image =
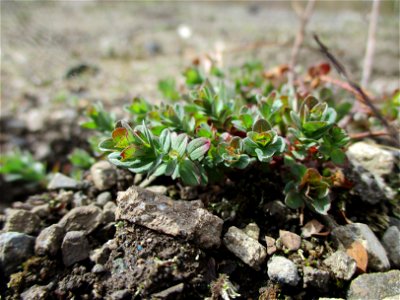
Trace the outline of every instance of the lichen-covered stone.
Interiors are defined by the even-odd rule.
[[[269,260],[268,265],[268,275],[271,280],[280,284],[291,286],[295,286],[299,283],[300,279],[296,265],[290,260],[284,257],[280,256],[274,256]]]
[[[159,232],[178,237],[195,242],[199,246],[203,248],[219,247],[221,242],[221,234],[223,221],[218,217],[205,210],[201,201],[186,201],[172,200],[171,198],[137,187],[130,187],[127,191],[118,193],[117,201],[116,220],[125,220],[148,228]]]
[[[339,279],[346,280],[350,280],[356,272],[357,266],[356,261],[344,252],[342,251],[337,251],[323,261],[324,265],[327,266],[334,276]]]
[[[359,276],[351,282],[351,284],[347,294],[347,300],[374,299],[383,299],[388,297],[397,296],[400,294],[400,270],[393,270],[388,272],[382,273],[376,273],[364,274]]]

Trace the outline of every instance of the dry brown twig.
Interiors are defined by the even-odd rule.
[[[351,79],[349,75],[343,65],[338,61],[324,44],[320,40],[318,36],[314,33],[314,38],[320,48],[320,50],[328,59],[332,64],[341,77],[342,76],[349,85],[359,96],[362,99],[363,103],[367,105],[375,116],[386,128],[391,138],[394,145],[398,147],[400,146],[398,138],[398,133],[396,129],[390,125],[386,119],[382,115],[378,109],[375,106],[372,101],[359,85]]]
[[[316,0],[308,0],[307,5],[302,14],[300,18],[300,26],[298,31],[296,35],[295,41],[293,46],[289,63],[288,82],[290,88],[294,89],[295,74],[294,70],[298,55],[302,44],[304,39],[305,31],[306,27],[313,12]],[[297,101],[295,93],[293,93],[295,100],[293,104],[293,109],[297,111]]]

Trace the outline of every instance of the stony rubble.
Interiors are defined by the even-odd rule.
[[[392,267],[399,268],[400,268],[400,231],[396,226],[392,226],[387,229],[382,238],[382,243],[388,254]]]
[[[58,190],[62,189],[71,190],[76,190],[80,187],[79,183],[75,180],[65,175],[60,173],[56,173],[51,180],[47,186],[48,190]]]
[[[106,191],[101,193],[96,197],[96,205],[98,205],[100,207],[104,207],[104,205],[112,200],[112,196],[110,192]]]
[[[223,242],[227,249],[233,253],[245,263],[256,270],[259,270],[266,258],[267,254],[265,247],[261,245],[258,241],[248,235],[242,230],[236,227],[232,226],[228,230],[226,234],[224,235]]]
[[[328,271],[313,268],[308,266],[303,268],[303,287],[306,288],[314,288],[321,292],[325,292],[328,290],[329,286],[330,275]]]
[[[116,220],[123,220],[131,222],[162,233],[178,237],[195,242],[198,245],[203,248],[219,247],[221,242],[222,220],[204,209],[201,201],[186,201],[172,200],[171,198],[137,187],[130,187],[127,191],[118,193],[117,201]]]
[[[243,232],[247,234],[250,237],[258,241],[260,233],[260,229],[258,225],[255,223],[249,223],[243,230]]]
[[[89,257],[89,253],[90,249],[89,244],[84,231],[69,231],[65,236],[62,242],[62,247],[61,245],[62,252],[62,256],[64,264],[68,267],[72,265],[77,262],[81,261]]]
[[[366,248],[368,255],[368,268],[375,271],[385,271],[390,268],[390,264],[386,252],[384,248],[376,236],[366,224],[358,223],[355,223],[344,226],[339,226],[332,231],[332,237],[341,248],[346,249],[350,248],[353,243],[358,242]]]
[[[93,182],[96,188],[100,191],[104,191],[111,188],[112,187],[117,184],[117,173],[115,168],[112,164],[107,161],[100,161],[96,163],[90,168],[90,173],[92,177]]]
[[[364,274],[359,276],[351,282],[351,284],[347,293],[347,300],[372,299],[385,299],[389,297],[394,297],[394,299],[399,299],[400,293],[400,270],[393,270],[388,272],[382,273],[376,273]]]
[[[64,228],[56,224],[54,224],[42,230],[36,239],[35,244],[35,253],[38,255],[46,255],[55,256],[59,250],[64,236]]]
[[[5,231],[15,232],[19,232],[28,234],[32,234],[37,233],[40,229],[40,225],[41,221],[39,217],[35,214],[29,211],[21,209],[6,209],[6,222],[4,226]]]
[[[26,234],[17,232],[7,232],[3,233],[0,233],[0,270],[6,277],[17,271],[19,266],[28,258],[33,255],[33,253],[35,238]]]
[[[336,278],[344,280],[350,280],[356,272],[357,266],[356,261],[344,252],[342,251],[337,251],[323,261],[323,264],[328,267],[331,272]]]
[[[301,279],[298,272],[296,265],[290,260],[284,257],[280,256],[273,256],[268,262],[268,275],[271,280],[280,284],[291,286],[297,286]]]
[[[282,243],[287,249],[291,251],[295,251],[299,249],[301,246],[301,237],[298,235],[294,233],[288,231],[282,230],[280,230],[279,233],[280,238]]]
[[[93,205],[83,206],[74,208],[67,213],[58,223],[59,226],[63,228],[66,232],[73,231],[84,231],[87,233],[89,233],[96,229],[102,222],[102,213],[101,209]]]

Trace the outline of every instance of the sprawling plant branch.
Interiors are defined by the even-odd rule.
[[[329,50],[320,40],[318,36],[314,33],[314,38],[320,48],[320,50],[329,60],[335,68],[339,75],[343,77],[349,85],[350,85],[363,101],[371,110],[375,116],[387,129],[392,141],[395,146],[400,146],[398,138],[398,133],[396,129],[392,127],[375,106],[372,101],[369,97],[358,84],[351,79],[345,68],[335,57]]]

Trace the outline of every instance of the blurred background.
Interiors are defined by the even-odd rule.
[[[2,114],[22,109],[19,104],[26,98],[37,98],[36,105],[64,100],[76,96],[108,102],[128,101],[135,95],[140,94],[149,98],[160,96],[155,88],[158,79],[168,76],[178,76],[184,67],[188,65],[194,57],[215,50],[216,47],[223,50],[224,66],[237,65],[246,60],[256,58],[264,62],[267,68],[288,62],[294,38],[299,26],[299,18],[295,11],[306,5],[306,1],[223,2],[189,1],[179,2],[145,1],[1,1],[1,88]],[[356,78],[360,77],[367,38],[372,1],[317,1],[314,11],[308,24],[303,46],[297,63],[304,68],[323,59],[317,50],[310,33],[316,32],[343,61]],[[372,75],[369,90],[395,89],[399,84],[399,1],[383,0],[380,4],[380,10]]]

